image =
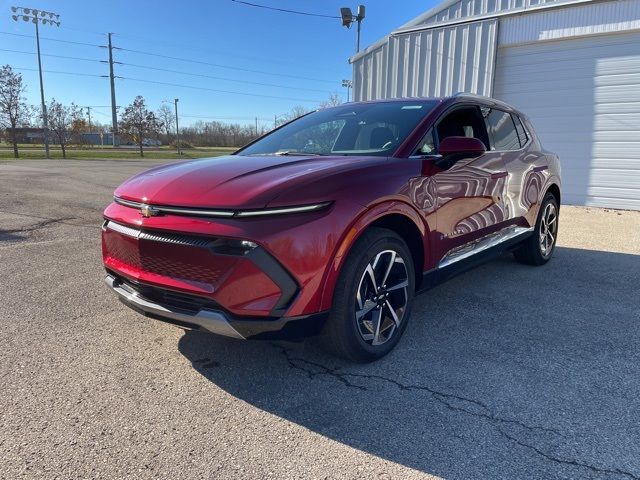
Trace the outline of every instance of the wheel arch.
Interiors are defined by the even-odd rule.
[[[341,241],[323,282],[322,289],[322,309],[330,309],[332,302],[335,285],[350,251],[361,236],[369,229],[373,227],[386,228],[395,232],[405,241],[412,255],[416,280],[416,290],[418,290],[421,282],[425,263],[428,259],[428,227],[419,214],[410,206],[400,202],[394,202],[390,205],[379,205],[367,211],[352,223],[346,232]]]
[[[547,188],[545,193],[543,197],[548,193],[552,193],[555,197],[558,203],[558,209],[560,208],[561,200],[561,193],[559,185],[555,183],[551,183]]]

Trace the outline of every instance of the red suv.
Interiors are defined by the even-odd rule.
[[[467,94],[440,99],[408,99],[345,104],[311,113],[282,126],[229,156],[163,165],[132,177],[116,190],[113,202],[105,210],[102,237],[106,282],[126,304],[145,315],[189,328],[201,329],[239,339],[293,337],[321,333],[335,353],[355,361],[372,361],[394,349],[407,325],[414,295],[492,256],[512,250],[517,261],[540,266],[550,259],[557,239],[560,198],[560,168],[557,156],[543,149],[526,117],[501,101]]]

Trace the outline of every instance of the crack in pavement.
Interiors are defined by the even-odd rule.
[[[581,461],[563,458],[544,452],[539,448],[533,445],[528,444],[508,434],[498,427],[495,428],[506,438],[514,442],[520,446],[528,449],[543,457],[551,462],[574,466],[586,468],[596,473],[605,474],[612,474],[625,476],[634,480],[640,480],[640,477],[628,471],[617,468],[612,469],[610,468],[598,467]]]
[[[502,436],[522,447],[534,452],[549,461],[572,466],[587,468],[597,473],[622,475],[635,480],[640,480],[640,476],[618,468],[609,468],[599,467],[577,460],[565,459],[546,452],[535,446],[526,443],[503,430],[500,425],[516,425],[528,431],[536,431],[550,433],[566,438],[566,436],[558,430],[553,428],[533,425],[529,425],[519,420],[501,417],[495,414],[488,405],[478,400],[438,390],[425,385],[405,384],[394,379],[374,374],[366,374],[342,372],[338,366],[334,368],[298,357],[292,356],[292,349],[276,344],[272,344],[285,358],[290,368],[303,372],[310,379],[320,376],[328,376],[337,380],[349,388],[355,388],[362,391],[368,391],[366,386],[353,383],[352,379],[376,380],[390,384],[404,391],[421,391],[429,393],[431,397],[450,410],[459,412],[487,420],[493,425]],[[473,405],[477,409],[471,409],[455,404],[456,401]]]
[[[0,213],[23,217],[33,218],[43,220],[43,222],[39,222],[35,224],[36,228],[40,228],[42,226],[46,226],[50,224],[57,223],[72,226],[95,229],[96,228],[100,228],[100,224],[102,223],[102,214],[99,215],[99,222],[95,225],[72,223],[67,222],[67,220],[71,220],[78,219],[78,217],[61,217],[57,218],[40,216],[3,210],[0,210]],[[15,229],[17,230],[6,231],[4,232],[16,233],[22,231],[29,231],[34,230]],[[42,223],[45,225],[40,225]]]
[[[23,227],[15,229],[4,230],[0,230],[0,235],[6,234],[19,233],[25,233],[37,230],[48,226],[54,224],[59,223],[63,223],[67,220],[73,219],[76,217],[71,217],[49,218],[40,217],[42,220],[33,224]]]

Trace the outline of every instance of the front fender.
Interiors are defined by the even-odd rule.
[[[427,265],[429,254],[428,228],[425,222],[416,210],[406,203],[394,200],[374,205],[370,207],[357,217],[345,231],[339,243],[333,258],[326,271],[322,284],[321,309],[326,310],[331,308],[334,291],[339,275],[351,249],[356,242],[369,227],[386,216],[393,215],[403,215],[413,222],[422,235],[425,265]]]

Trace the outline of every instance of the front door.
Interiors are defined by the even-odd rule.
[[[437,154],[437,144],[445,138],[451,136],[463,136],[479,138],[485,145],[488,151],[477,157],[457,159],[450,164],[433,161],[430,184],[435,202],[436,227],[434,247],[432,252],[436,267],[444,267],[475,254],[481,245],[482,239],[499,231],[504,225],[507,218],[507,211],[505,207],[505,189],[507,173],[501,153],[490,151],[491,144],[482,112],[478,106],[463,106],[456,108],[443,117],[427,135],[433,135],[433,139],[426,142],[432,141]]]

